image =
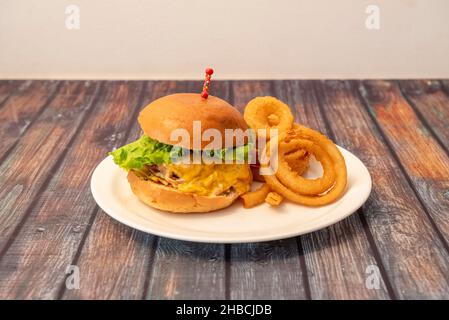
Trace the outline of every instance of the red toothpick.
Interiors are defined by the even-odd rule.
[[[203,99],[207,99],[209,95],[208,91],[211,80],[211,76],[213,73],[214,72],[212,68],[206,68],[205,73],[205,80],[203,86],[202,93],[201,91],[201,96]]]

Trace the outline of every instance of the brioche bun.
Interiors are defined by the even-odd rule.
[[[227,139],[231,141],[225,141],[225,129],[240,129],[244,131],[248,128],[246,123],[239,111],[233,107],[227,102],[215,96],[209,96],[208,99],[203,99],[200,94],[188,93],[180,93],[170,95],[157,99],[144,108],[139,114],[138,121],[144,133],[151,138],[167,144],[176,145],[189,149],[196,149],[193,144],[194,134],[193,125],[194,121],[201,121],[201,134],[198,138],[201,142],[200,149],[216,149],[227,148],[242,145],[246,143],[248,139],[243,139],[239,141],[235,139]],[[211,141],[202,141],[201,136],[206,129],[215,129],[220,132],[222,140],[217,142],[212,137]],[[172,139],[171,135],[174,130],[181,128],[187,130],[191,141],[181,141],[176,138]]]
[[[226,196],[203,196],[191,193],[185,193],[173,188],[139,178],[136,174],[131,171],[129,171],[127,178],[133,192],[141,201],[150,206],[160,210],[179,213],[209,212],[227,207],[231,205],[239,195],[236,191]]]

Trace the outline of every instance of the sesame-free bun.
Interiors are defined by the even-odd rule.
[[[239,195],[236,191],[226,196],[203,196],[191,193],[184,193],[173,188],[139,178],[133,171],[129,171],[128,178],[132,191],[141,201],[150,206],[160,210],[179,213],[208,212],[218,210],[230,206]]]
[[[193,143],[194,136],[193,121],[201,121],[201,135],[196,143],[200,144],[200,149],[216,149],[227,148],[241,145],[247,142],[247,138],[239,140],[231,139],[225,140],[225,129],[240,129],[244,131],[248,128],[246,123],[239,111],[223,100],[214,96],[210,96],[206,99],[203,99],[200,94],[192,93],[180,93],[170,95],[157,99],[144,108],[139,114],[138,121],[145,134],[151,138],[167,144],[176,145],[189,149],[197,149]],[[220,132],[222,141],[215,142],[213,137],[210,141],[201,138],[202,134],[207,129],[215,129]],[[188,132],[190,140],[186,139],[182,142],[179,137],[171,137],[172,132],[177,129],[184,129]]]

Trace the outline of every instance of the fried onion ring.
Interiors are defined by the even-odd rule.
[[[309,166],[310,155],[308,153],[306,156],[292,163],[286,160],[287,163],[291,169],[299,175],[302,175],[308,170]]]
[[[279,158],[280,164],[278,167],[278,178],[284,185],[296,192],[305,195],[316,195],[326,191],[334,184],[336,173],[332,161],[328,154],[320,147],[309,140],[299,139],[292,139],[289,143],[281,142],[279,146]],[[323,173],[322,177],[315,179],[306,179],[291,170],[288,165],[282,165],[283,162],[286,162],[283,156],[285,151],[292,147],[295,148],[301,148],[306,150],[315,156],[316,160],[320,162],[323,168]]]
[[[293,148],[289,148],[285,153],[284,156],[287,162],[288,161],[292,161],[299,160],[302,158],[306,157],[308,154],[308,152],[304,149],[298,149],[294,150]]]
[[[306,150],[299,149],[295,151],[287,154],[285,154],[284,158],[291,170],[295,172],[299,175],[302,175],[309,167],[310,155]],[[255,164],[251,164],[250,167],[253,177],[253,181],[261,182],[265,183],[264,177],[260,173],[260,165]]]
[[[265,97],[257,97],[251,100],[246,106],[244,112],[244,119],[252,130],[256,130],[263,129],[257,134],[264,136],[268,139],[270,138],[270,129],[276,129],[280,132],[284,132],[292,128],[294,118],[288,105],[273,97],[267,96]]]
[[[335,181],[331,189],[323,193],[315,195],[308,195],[300,194],[287,187],[278,179],[280,175],[279,171],[272,175],[268,175],[264,176],[267,183],[273,191],[278,193],[291,201],[300,204],[311,206],[322,206],[333,202],[339,198],[343,193],[346,187],[347,179],[347,173],[345,161],[339,150],[331,140],[317,131],[295,124],[292,130],[280,135],[278,141],[282,143],[282,141],[287,142],[297,139],[309,140],[324,150],[332,160],[336,176]],[[263,152],[266,154],[270,149],[268,141]],[[285,166],[285,162],[280,162],[278,167]]]
[[[298,174],[301,175],[308,169],[309,165],[310,155],[306,150],[302,149],[296,149],[298,150],[290,151],[284,154],[284,158],[288,165],[291,169],[292,170]]]

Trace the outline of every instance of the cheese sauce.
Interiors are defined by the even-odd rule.
[[[251,180],[251,172],[248,165],[240,164],[168,164],[167,169],[175,173],[181,180],[177,187],[180,191],[204,195],[218,195],[226,191],[232,187],[234,187],[237,193],[241,194],[247,192],[249,189],[249,183]]]

